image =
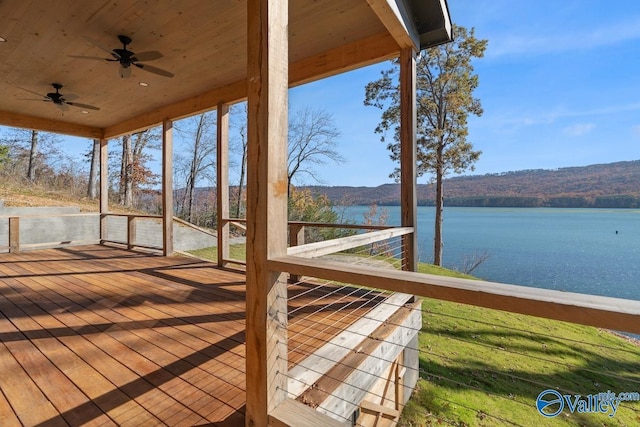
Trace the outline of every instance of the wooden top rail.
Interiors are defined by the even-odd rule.
[[[397,226],[381,225],[374,225],[352,224],[328,223],[315,222],[293,221],[289,221],[288,225],[309,227],[324,228],[346,228],[351,229],[374,230],[382,230],[391,228]],[[246,223],[246,219],[238,218],[229,218],[227,219],[223,219],[223,221],[231,223]]]
[[[114,213],[108,212],[110,213],[104,213],[100,215],[110,216],[123,217],[128,217],[128,218],[132,217],[146,219],[163,219],[162,215],[140,214],[115,213]]]
[[[467,304],[494,309],[621,331],[640,334],[640,301],[629,300],[513,285],[476,280],[455,278],[349,264],[318,259],[310,259],[287,255],[269,260],[269,270],[294,274],[412,294],[425,297]]]
[[[173,218],[174,222],[178,223],[195,230],[213,237],[217,237],[217,235],[210,231],[195,225],[191,223],[180,218],[174,216]]]
[[[229,224],[233,225],[240,229],[244,231],[247,231],[246,225],[243,224],[239,222],[233,221],[229,221]]]
[[[382,230],[335,239],[291,247],[287,248],[287,254],[291,255],[309,257],[317,257],[339,252],[384,240],[412,233],[413,227],[399,227],[397,228],[387,228]]]
[[[351,229],[374,230],[382,230],[391,228],[396,226],[384,225],[375,225],[353,224],[329,223],[310,222],[296,221],[289,221],[288,223],[291,227],[291,225],[320,228],[346,228]]]
[[[35,214],[27,215],[0,215],[0,219],[8,219],[12,218],[29,219],[45,218],[60,217],[70,217],[93,216],[97,216],[101,214],[97,213],[74,213],[72,214],[61,214],[33,215]]]

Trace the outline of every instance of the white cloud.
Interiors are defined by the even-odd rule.
[[[563,129],[563,133],[570,136],[575,137],[582,136],[591,132],[595,127],[595,125],[591,123],[579,123],[567,127]]]
[[[612,23],[585,31],[576,31],[572,33],[558,32],[541,36],[537,33],[525,34],[492,34],[487,52],[487,57],[518,56],[534,56],[546,54],[559,53],[577,50],[586,50],[640,39],[640,17],[635,17],[622,22]]]

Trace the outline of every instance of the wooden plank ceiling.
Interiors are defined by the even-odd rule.
[[[0,124],[38,128],[89,137],[111,137],[152,125],[166,117],[177,118],[211,108],[221,101],[232,102],[245,97],[246,57],[246,0],[103,0],[99,1],[55,0],[0,0]],[[290,0],[290,83],[297,84],[394,56],[400,49],[367,0]],[[108,58],[109,54],[86,39],[91,39],[108,50],[122,47],[117,35],[128,35],[133,41],[127,48],[134,52],[159,51],[164,57],[144,63],[174,73],[173,79],[133,67],[131,78],[120,78],[118,63],[76,57]],[[36,95],[53,92],[53,82],[65,85],[60,93],[77,95],[72,101],[99,107],[98,111],[70,106],[65,112]]]

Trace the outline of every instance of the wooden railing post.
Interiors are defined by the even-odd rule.
[[[169,256],[173,255],[173,163],[173,124],[170,119],[163,120],[162,145],[162,188],[163,242],[163,256]]]
[[[216,171],[217,205],[217,258],[218,266],[223,267],[226,261],[229,257],[229,237],[230,226],[227,220],[229,217],[229,183],[228,174],[229,164],[228,160],[229,150],[229,105],[220,103],[217,108],[217,155],[216,160],[217,164]]]
[[[305,226],[301,224],[289,224],[289,247],[292,247],[305,244]],[[295,283],[300,282],[301,276],[293,274],[289,274],[289,283]]]
[[[20,249],[19,236],[19,217],[9,217],[9,253],[19,253]]]
[[[271,258],[285,255],[287,250],[287,193],[288,187],[287,166],[288,80],[288,0],[247,0],[247,87],[248,111],[247,132],[248,138],[247,193],[246,332],[246,394],[245,425],[249,427],[270,426],[269,413],[287,398],[288,377],[287,324],[287,288],[283,270],[269,270],[268,263]]]
[[[401,50],[400,57],[400,165],[401,191],[401,226],[406,227],[413,227],[413,233],[402,237],[402,270],[416,271],[417,267],[417,207],[416,184],[417,179],[416,168],[417,133],[416,84],[416,52],[412,47]]]
[[[100,226],[100,243],[103,244],[105,240],[107,240],[107,214],[109,210],[108,197],[108,140],[101,138],[100,143],[99,161],[100,167],[100,187],[99,199],[100,221],[99,228]]]
[[[133,215],[128,215],[127,218],[127,249],[132,250],[134,246],[134,243],[136,239],[136,217]]]

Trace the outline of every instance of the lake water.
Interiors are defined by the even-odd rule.
[[[611,209],[491,208],[445,208],[443,228],[443,261],[445,267],[458,268],[466,258],[476,253],[486,253],[490,257],[471,273],[483,280],[622,298],[640,300],[640,210]],[[433,258],[433,226],[435,209],[431,207],[418,207],[418,248],[420,261],[431,262]],[[358,223],[363,222],[363,215],[369,208],[361,205],[345,208],[345,215]],[[400,224],[400,207],[385,207],[389,214],[388,225]]]

